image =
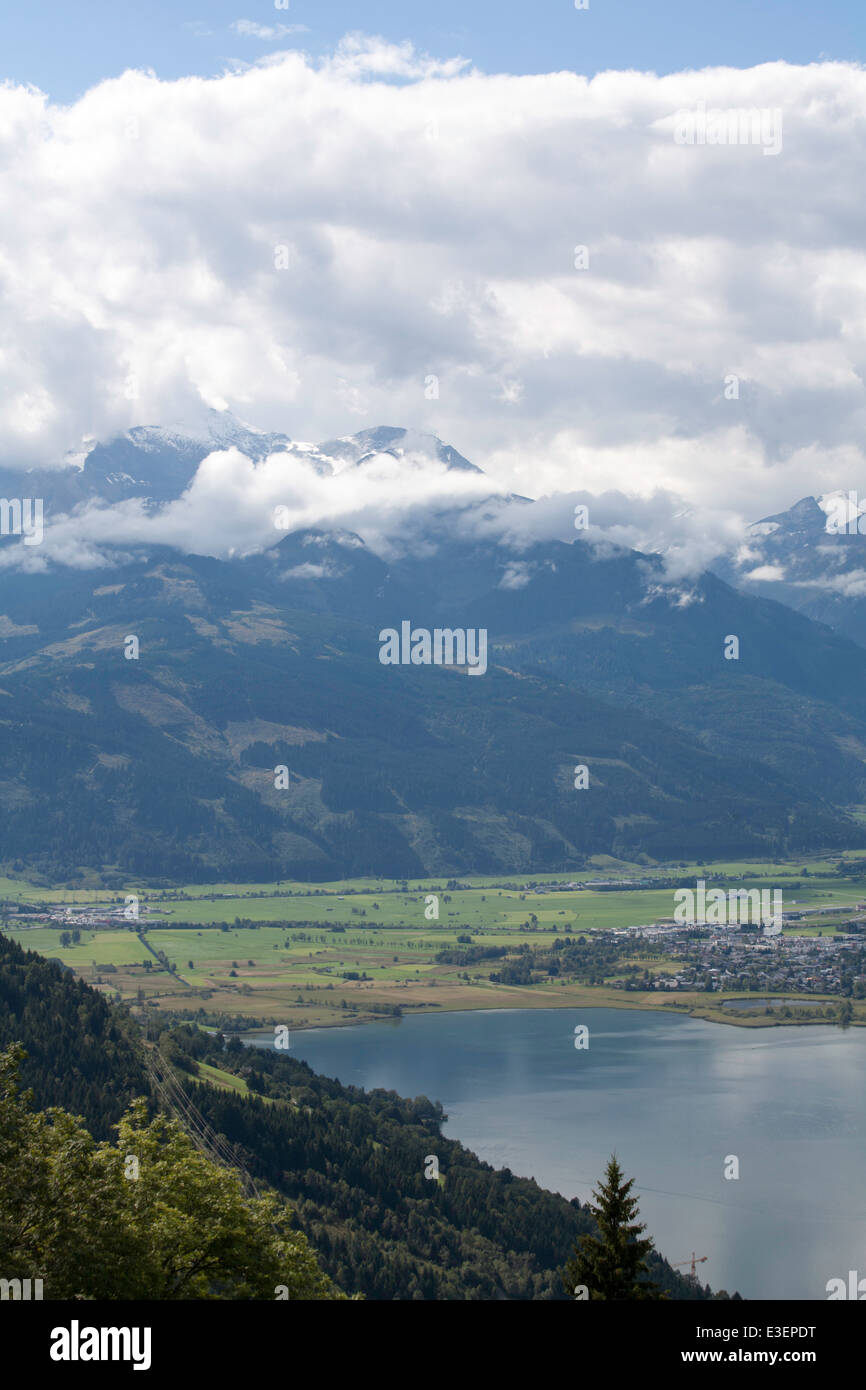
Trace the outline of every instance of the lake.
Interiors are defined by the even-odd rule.
[[[752,1030],[652,1012],[596,1009],[507,1010],[430,1014],[346,1028],[291,1031],[291,1055],[346,1083],[439,1099],[449,1115],[445,1131],[495,1166],[508,1168],[570,1198],[588,1199],[614,1149],[628,1176],[636,1179],[641,1215],[660,1252],[673,1262],[707,1255],[697,1268],[700,1281],[751,1298],[826,1299],[826,1282],[853,1269],[866,1277],[866,1030],[819,1025]],[[574,1028],[588,1026],[588,1048],[575,1049]],[[732,1155],[739,1161],[739,1178],[725,1179],[724,1168]]]

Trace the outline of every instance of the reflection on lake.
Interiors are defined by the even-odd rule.
[[[505,1166],[567,1196],[586,1200],[614,1149],[629,1176],[636,1177],[642,1215],[661,1253],[676,1262],[696,1252],[709,1258],[700,1268],[702,1281],[749,1298],[826,1299],[826,1282],[855,1268],[866,1276],[866,1199],[862,1175],[866,1150],[866,1030],[822,1025],[751,1030],[651,1012],[594,1008],[579,1010],[503,1010],[426,1015],[354,1027],[291,1032],[291,1055],[344,1082],[441,1100],[449,1117],[445,1131],[495,1166]],[[725,1161],[731,1154],[739,1159],[739,1180],[724,1179]],[[575,1025],[589,1025],[587,1050],[574,1047]]]

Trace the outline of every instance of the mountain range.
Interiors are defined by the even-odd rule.
[[[422,538],[382,552],[347,528],[315,526],[288,531],[267,548],[225,559],[147,543],[102,546],[100,567],[6,567],[0,580],[0,806],[3,815],[2,868],[72,882],[97,874],[106,882],[239,879],[567,871],[602,853],[645,862],[838,848],[866,843],[866,654],[855,608],[839,609],[822,576],[856,575],[861,538],[821,531],[824,510],[810,499],[754,528],[744,552],[687,581],[667,579],[662,557],[576,539],[516,541],[465,520],[487,515],[481,471],[439,439],[387,426],[314,446],[262,433],[213,411],[203,425],[136,429],[58,471],[26,475],[28,492],[45,496],[48,513],[137,500],[153,514],[185,493],[201,461],[215,449],[236,448],[252,460],[285,453],[326,477],[362,469],[381,455],[481,479],[477,497],[427,509]],[[489,668],[480,679],[453,665],[382,665],[379,633],[408,621],[414,629],[485,629]],[[6,496],[22,491],[22,474],[0,476]],[[841,542],[839,562],[823,549]]]

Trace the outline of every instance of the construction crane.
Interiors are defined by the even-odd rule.
[[[691,1257],[679,1262],[675,1262],[672,1267],[677,1268],[690,1263],[690,1275],[693,1280],[697,1280],[696,1269],[696,1264],[707,1261],[708,1257],[697,1257],[693,1251]]]

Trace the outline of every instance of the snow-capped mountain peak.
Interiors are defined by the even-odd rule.
[[[150,453],[170,449],[180,451],[204,447],[208,449],[236,447],[248,455],[257,457],[291,444],[290,437],[282,433],[268,433],[239,419],[230,412],[205,407],[201,412],[167,425],[136,426],[127,431],[123,437],[137,448]]]

